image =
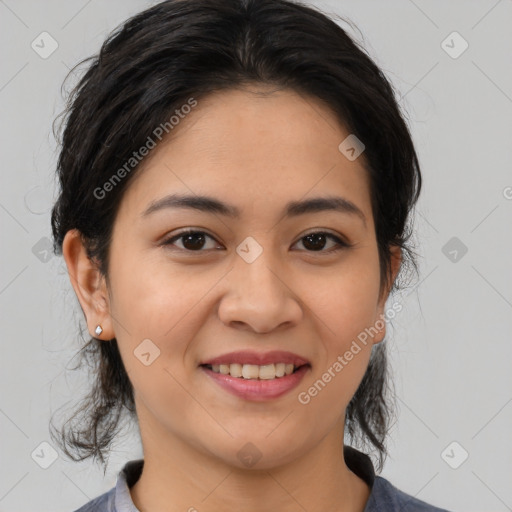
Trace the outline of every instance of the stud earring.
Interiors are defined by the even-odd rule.
[[[98,324],[95,330],[96,335],[98,335],[99,336],[103,331],[102,327],[99,325]]]

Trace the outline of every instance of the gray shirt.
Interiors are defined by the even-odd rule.
[[[448,512],[448,511],[428,504],[401,491],[395,487],[386,479],[375,475],[374,468],[370,458],[365,454],[349,446],[344,446],[344,454],[345,462],[349,469],[365,481],[370,486],[371,490],[364,512]],[[112,489],[92,500],[74,512],[140,512],[133,503],[129,490],[139,478],[143,470],[144,459],[128,461],[118,475],[116,485]]]

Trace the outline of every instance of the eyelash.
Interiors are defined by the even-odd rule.
[[[322,234],[334,241],[335,241],[338,247],[327,250],[311,251],[306,251],[306,252],[315,254],[320,253],[333,253],[352,247],[352,245],[344,241],[335,235],[331,233],[323,231],[313,231],[302,236],[296,243],[300,242],[304,238],[308,236]],[[214,237],[203,231],[199,230],[188,229],[179,233],[164,241],[161,245],[168,246],[172,245],[175,241],[188,235],[197,234],[205,235],[215,241]],[[190,253],[195,253],[206,252],[202,249],[194,251],[177,247],[177,250]]]

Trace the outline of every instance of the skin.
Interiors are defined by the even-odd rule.
[[[254,94],[259,88],[218,92],[202,100],[161,145],[152,151],[125,193],[114,226],[107,281],[87,257],[76,231],[67,232],[62,252],[91,334],[99,323],[103,328],[102,340],[117,339],[123,361],[133,386],[145,461],[144,471],[130,493],[139,510],[255,511],[363,511],[370,492],[367,484],[346,467],[342,452],[345,410],[366,371],[372,345],[383,341],[386,326],[305,406],[297,400],[298,393],[307,390],[351,345],[356,336],[382,318],[390,286],[380,290],[379,264],[368,177],[361,157],[350,162],[337,147],[350,134],[322,102],[285,89],[263,96]],[[265,403],[245,400],[220,389],[197,365],[206,359],[243,348],[264,352],[275,349],[292,351],[308,359],[312,366],[297,389]],[[241,209],[240,219],[185,209],[163,209],[144,217],[140,214],[153,202],[170,193],[207,194]],[[366,224],[357,216],[330,210],[286,219],[281,212],[288,201],[332,195],[342,196],[355,204],[365,214]],[[202,248],[186,251],[183,237],[166,246],[162,242],[189,226],[208,233]],[[353,245],[332,253],[337,244],[327,237],[323,250],[314,252],[303,236],[317,231],[332,233]],[[250,235],[264,250],[253,263],[248,263],[235,252],[238,245]],[[147,367],[133,353],[143,339],[151,339],[161,354]],[[263,454],[256,465],[247,468],[236,454],[249,441]],[[393,249],[393,280],[400,266],[400,250]]]

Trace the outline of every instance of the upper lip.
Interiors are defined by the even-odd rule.
[[[214,358],[206,360],[200,363],[200,365],[210,365],[231,364],[233,363],[258,365],[260,366],[279,363],[292,364],[296,367],[298,367],[309,363],[309,361],[299,355],[285,351],[271,351],[263,353],[252,351],[237,351],[218,356]]]

